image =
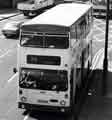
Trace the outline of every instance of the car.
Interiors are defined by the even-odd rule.
[[[20,37],[19,36],[20,27],[23,22],[19,21],[10,21],[4,25],[2,31],[2,32],[6,38],[14,37],[18,38],[16,37]]]

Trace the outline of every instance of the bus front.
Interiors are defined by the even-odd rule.
[[[46,32],[22,31],[21,34],[20,40],[20,44],[18,48],[18,59],[19,79],[19,89],[18,94],[19,92],[18,98],[19,108],[32,109],[50,111],[48,110],[54,111],[52,110],[57,111],[66,112],[70,111],[71,102],[70,101],[70,61],[69,40],[69,35],[68,33],[52,32]]]

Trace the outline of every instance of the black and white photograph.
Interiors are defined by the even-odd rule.
[[[4,0],[6,1],[0,0],[0,120],[112,120],[112,0]]]

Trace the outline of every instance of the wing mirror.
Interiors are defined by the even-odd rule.
[[[16,73],[17,72],[17,68],[13,68],[13,73]]]

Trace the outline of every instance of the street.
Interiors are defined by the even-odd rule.
[[[98,69],[103,69],[103,65],[102,67],[103,63],[104,53],[105,37],[105,28],[106,24],[105,26],[106,21],[102,19],[96,19],[95,17],[93,28],[94,28],[93,31],[93,54],[94,58],[93,59],[93,64],[95,61],[96,57],[99,58],[97,57],[98,55],[100,59],[100,63],[99,60],[97,60],[100,65],[98,65],[97,64],[96,69],[100,68]],[[111,57],[112,43],[112,34],[111,36],[112,30],[112,20],[110,20],[109,23],[110,23],[109,26],[109,31],[108,46],[108,56],[109,60],[108,58],[109,62],[108,60],[109,64],[109,68],[108,68],[110,72],[111,70],[110,66],[111,67],[112,66],[111,63]],[[101,58],[102,56],[102,60]]]
[[[23,15],[18,15],[20,16],[16,16],[12,18],[6,19],[2,21],[0,21],[0,107],[1,105],[0,110],[0,119],[9,120],[7,119],[13,120],[13,119],[9,117],[14,117],[14,119],[17,119],[17,113],[18,115],[17,108],[17,103],[16,105],[17,97],[17,76],[16,78],[16,79],[15,79],[13,71],[13,67],[16,67],[17,65],[17,45],[19,41],[15,39],[7,39],[1,32],[2,27],[3,29],[4,24],[8,22],[8,21],[15,20],[20,20],[22,21],[26,19]]]
[[[60,116],[53,114],[51,115],[47,113],[47,114],[45,113],[44,115],[40,113],[37,113],[37,116],[33,116],[37,118],[35,118],[28,116],[23,115],[24,111],[25,110],[19,109],[17,107],[17,99],[18,73],[14,74],[13,72],[13,68],[17,66],[17,45],[19,42],[19,40],[17,39],[8,39],[0,32],[0,115],[0,120],[39,120],[53,120],[51,119],[58,120],[68,120],[68,119],[65,115],[64,117],[59,115]],[[96,69],[102,69],[103,56],[104,52],[104,47],[105,41],[104,43],[105,37],[105,20],[99,19],[94,18],[93,33],[93,68]],[[110,26],[109,33],[109,70],[112,71],[112,60],[111,56],[112,48],[112,34],[111,36],[112,30],[112,19],[110,22],[109,28]],[[0,22],[0,31],[1,31],[2,28],[5,23],[12,20],[16,20],[25,21],[29,20],[29,19],[25,17],[21,14],[22,15],[15,16],[5,20],[1,21]]]

